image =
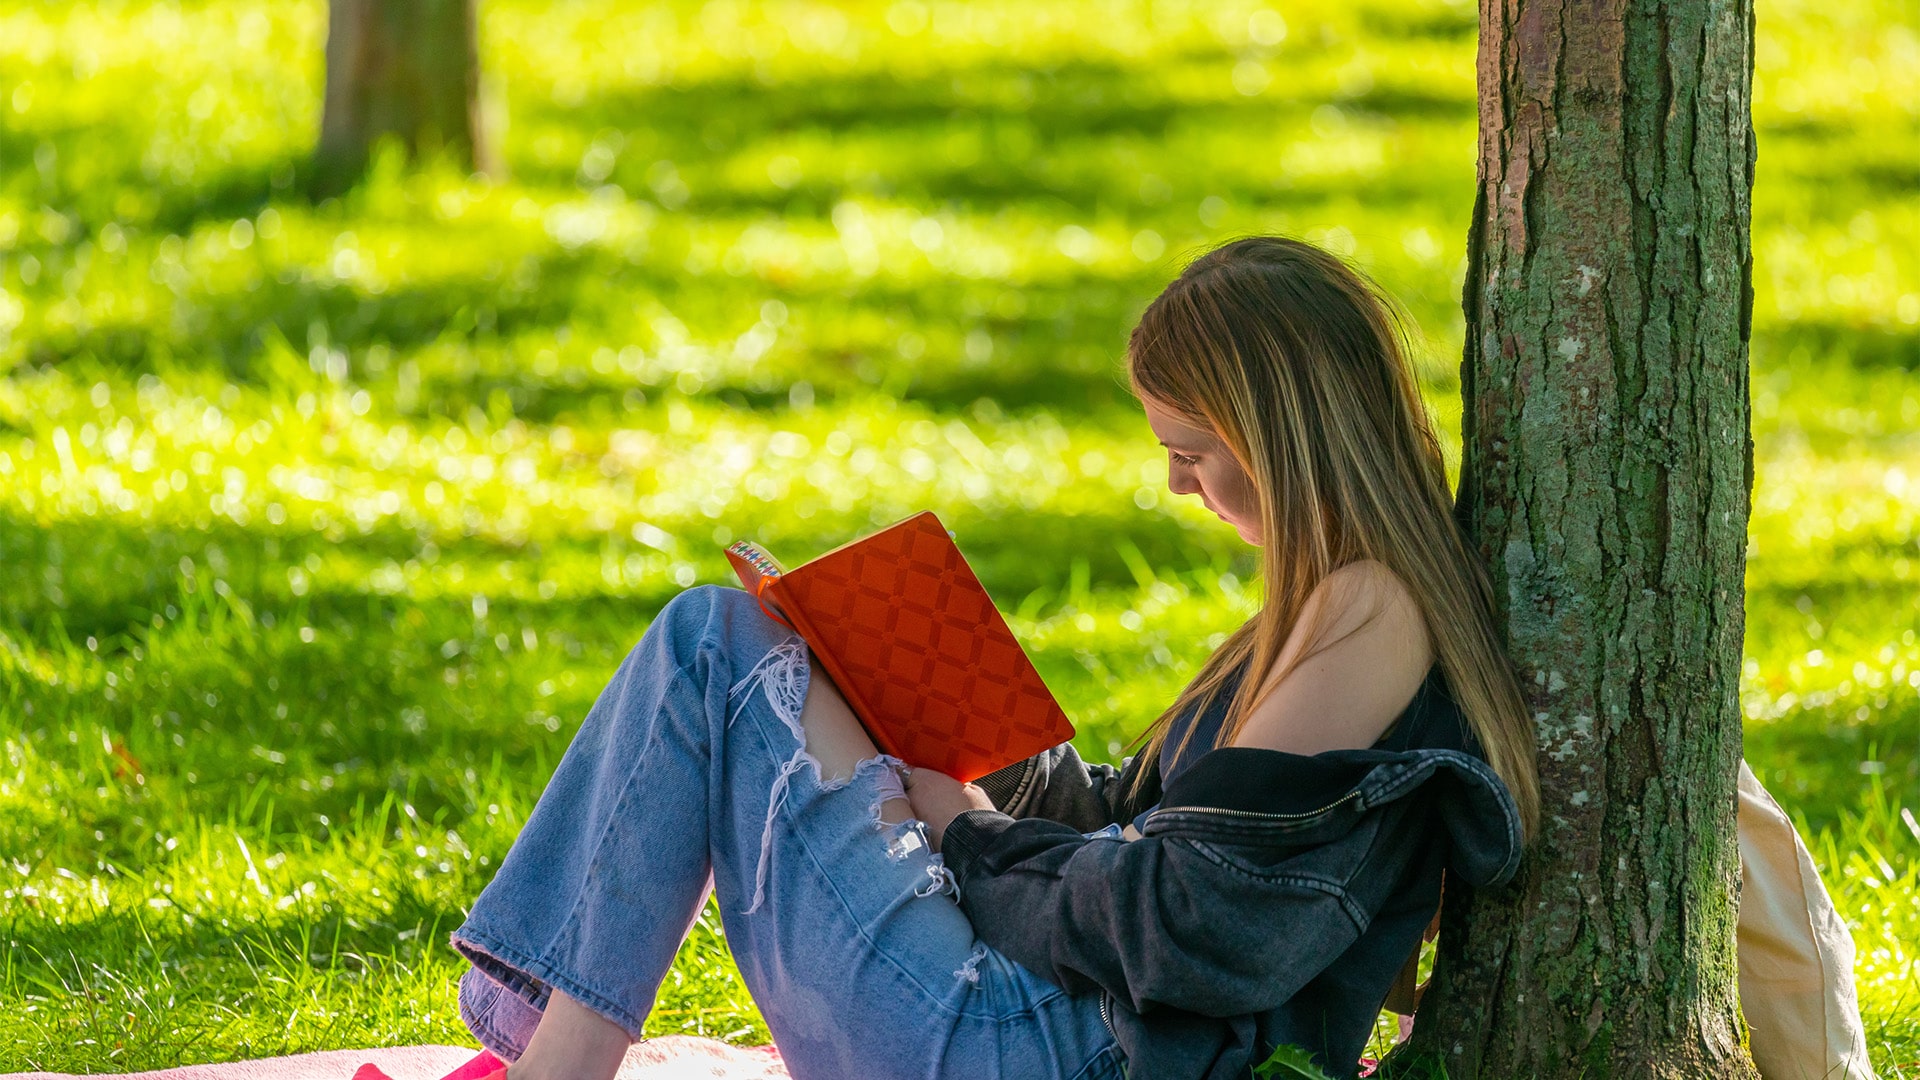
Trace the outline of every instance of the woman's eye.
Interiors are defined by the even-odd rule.
[[[1187,466],[1191,467],[1198,464],[1198,459],[1175,453],[1170,452],[1169,456],[1171,461],[1176,465]]]

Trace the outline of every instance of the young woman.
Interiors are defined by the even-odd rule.
[[[1257,237],[1228,244],[1195,261],[1145,312],[1126,353],[1131,384],[1169,458],[1171,491],[1195,495],[1262,552],[1266,605],[1210,657],[1122,769],[1088,765],[1066,744],[969,785],[878,753],[803,644],[737,588],[695,587],[667,604],[592,708],[515,844],[452,941],[474,964],[461,983],[462,1017],[514,1080],[605,1080],[616,1073],[710,888],[718,897],[727,940],[793,1077],[1084,1080],[1244,1077],[1279,1044],[1303,1045],[1334,1075],[1350,1075],[1388,990],[1436,909],[1442,869],[1480,885],[1510,877],[1537,809],[1531,726],[1492,625],[1488,581],[1452,518],[1441,456],[1387,301],[1342,261],[1297,240]]]

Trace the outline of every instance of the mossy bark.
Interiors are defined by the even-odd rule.
[[[475,0],[330,0],[323,119],[309,186],[316,198],[339,193],[354,184],[364,173],[374,146],[382,139],[394,139],[411,155],[444,151],[467,167],[484,167],[490,162],[481,122]]]
[[[1400,1064],[1443,1062],[1450,1077],[1750,1077],[1734,981],[1738,859],[1735,829],[1745,562],[1752,471],[1748,371],[1751,298],[1750,197],[1756,151],[1750,118],[1753,0],[1481,0],[1479,181],[1465,290],[1464,459],[1458,509],[1493,572],[1511,652],[1536,720],[1543,794],[1542,830],[1518,880],[1500,891],[1448,893],[1437,971]]]

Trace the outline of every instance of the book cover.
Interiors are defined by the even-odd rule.
[[[758,544],[741,540],[726,551],[744,586],[770,615],[799,633],[880,749],[916,767],[933,768],[966,782],[1073,738],[1073,727],[935,513],[925,510],[786,571]]]

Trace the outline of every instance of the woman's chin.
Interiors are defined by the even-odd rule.
[[[1222,522],[1232,526],[1243,541],[1256,547],[1261,546],[1261,540],[1258,532],[1253,530],[1252,527],[1232,519],[1221,513],[1208,504],[1208,509],[1213,512]]]

